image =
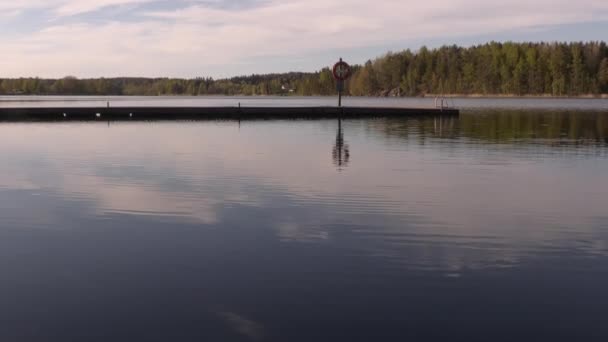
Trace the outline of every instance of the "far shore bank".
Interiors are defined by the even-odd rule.
[[[608,94],[589,94],[585,95],[565,96],[558,96],[549,94],[539,95],[530,95],[498,94],[426,94],[419,97],[430,98],[442,97],[447,98],[502,98],[511,99],[509,98],[518,99],[608,99]]]
[[[365,96],[343,95],[344,97],[359,98],[440,98],[449,98],[490,99],[608,99],[608,94],[595,94],[564,96],[557,96],[549,94],[539,95],[525,95],[503,94],[424,94],[413,96],[383,95],[369,95]],[[146,97],[153,98],[157,97],[194,98],[219,98],[223,97],[266,98],[274,97],[285,98],[295,97],[300,98],[311,98],[320,97],[324,98],[335,97],[338,95],[282,95],[278,94],[264,95],[232,94],[234,95],[217,94],[199,95],[172,95],[168,94],[150,95],[118,95],[114,94],[98,95],[69,95],[47,94],[1,94],[0,101],[7,101],[2,99],[8,97],[12,98],[19,97],[27,98],[36,97],[98,97],[102,98],[107,97]]]

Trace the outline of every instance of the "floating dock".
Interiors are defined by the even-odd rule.
[[[408,108],[386,107],[97,107],[64,107],[60,108],[50,107],[37,108],[30,107],[28,108],[0,108],[0,121],[52,121],[75,120],[80,121],[103,120],[195,120],[218,119],[237,120],[260,119],[302,119],[335,118],[384,117],[439,116],[459,116],[459,110],[452,108]]]

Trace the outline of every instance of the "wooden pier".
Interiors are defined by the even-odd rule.
[[[81,121],[110,120],[191,120],[222,119],[232,120],[264,119],[306,119],[329,118],[395,117],[430,116],[459,116],[459,110],[451,108],[423,108],[371,107],[97,107],[64,107],[60,108],[50,107],[38,108],[30,107],[28,108],[0,108],[0,121],[55,121],[74,120]]]

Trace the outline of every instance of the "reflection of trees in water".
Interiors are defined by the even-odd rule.
[[[345,142],[342,128],[341,119],[338,119],[338,131],[336,137],[336,141],[332,151],[332,155],[333,159],[335,165],[340,169],[347,166],[350,160],[350,152],[349,145]]]
[[[386,138],[394,138],[415,139],[421,144],[425,144],[427,139],[440,138],[454,138],[458,136],[458,117],[451,116],[447,117],[437,117],[432,116],[428,117],[420,117],[390,118],[374,120],[366,122],[366,129],[370,132],[376,133],[381,132]]]
[[[586,112],[544,112],[522,111],[501,111],[481,115],[477,114],[462,115],[460,119],[460,129],[462,136],[498,142],[504,142],[520,140],[542,140],[546,143],[553,143],[557,141],[594,142],[604,142],[608,137],[608,113]]]
[[[369,123],[368,128],[376,132],[381,131],[388,137],[416,138],[422,145],[427,139],[463,137],[493,143],[503,143],[523,141],[533,141],[537,144],[599,144],[608,144],[608,113],[588,112],[523,111],[509,110],[500,111],[496,110],[462,113],[459,118],[438,117],[399,119],[391,119]]]

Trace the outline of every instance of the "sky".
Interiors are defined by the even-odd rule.
[[[73,0],[0,0],[0,77],[109,77],[132,76],[161,77],[225,77],[263,73],[297,71],[315,71],[332,64],[340,57],[351,63],[361,63],[390,51],[416,50],[421,46],[436,47],[446,44],[471,45],[492,41],[575,41],[604,40],[608,31],[608,0],[602,0],[375,0]]]

